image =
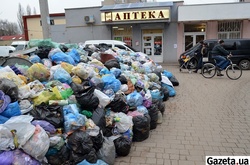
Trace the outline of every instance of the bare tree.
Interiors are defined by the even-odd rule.
[[[20,34],[20,31],[19,31],[17,23],[8,22],[7,20],[0,20],[0,28],[1,26],[0,31],[0,36],[4,36],[13,35]]]
[[[31,15],[31,8],[28,4],[26,8],[27,15]]]
[[[33,10],[33,14],[36,15],[37,14],[36,9],[34,6]]]
[[[24,29],[23,18],[22,18],[25,13],[24,14],[24,10],[22,6],[21,7],[21,3],[19,3],[18,6],[18,11],[17,15],[18,21],[18,25],[23,35],[24,33]]]

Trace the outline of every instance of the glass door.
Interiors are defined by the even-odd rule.
[[[149,56],[153,61],[158,62],[163,62],[162,45],[162,41],[163,37],[162,34],[143,34],[143,52]]]
[[[195,45],[199,42],[205,39],[205,33],[203,32],[199,33],[195,32],[193,33],[185,33],[185,37],[184,38],[185,40],[184,45],[184,49],[185,51],[189,49]]]

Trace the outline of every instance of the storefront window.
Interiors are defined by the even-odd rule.
[[[127,45],[132,46],[132,26],[114,26],[112,27],[113,39],[115,40],[122,41],[126,43]]]

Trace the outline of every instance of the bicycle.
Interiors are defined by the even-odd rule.
[[[232,63],[231,59],[229,59],[233,56],[231,54],[227,56],[227,58],[229,61],[229,63],[225,70],[227,77],[232,80],[236,80],[240,78],[242,75],[242,69],[237,65]],[[202,76],[206,78],[210,78],[214,77],[217,72],[218,71],[219,71],[217,66],[216,65],[216,61],[214,58],[214,63],[210,62],[206,63],[207,64],[204,64],[201,70],[201,72]]]

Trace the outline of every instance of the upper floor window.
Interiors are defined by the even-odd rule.
[[[54,25],[54,20],[50,20],[50,25]],[[40,26],[42,26],[42,21],[40,19]]]
[[[241,27],[242,22],[240,21],[224,21],[222,22],[218,22],[218,38],[221,39],[230,39],[241,38]]]

